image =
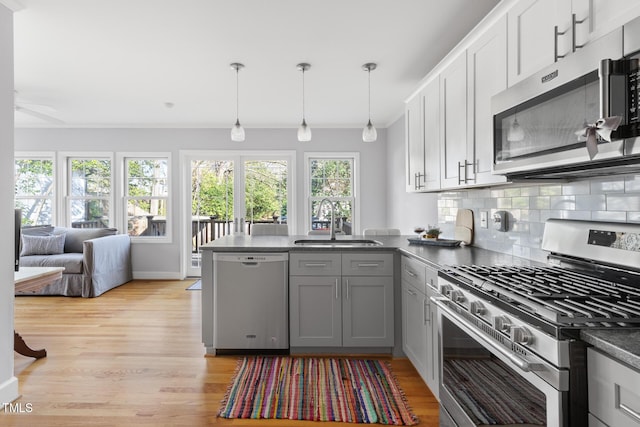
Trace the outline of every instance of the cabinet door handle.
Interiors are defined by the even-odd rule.
[[[558,31],[558,27],[557,24],[554,28],[554,62],[557,62],[559,58],[560,59],[565,57],[567,55],[559,55],[558,52],[558,36],[564,35],[568,32],[566,30],[562,32]]]
[[[469,180],[470,181],[474,181],[475,183],[475,162],[469,162],[465,159],[463,164],[460,162],[458,162],[458,184],[463,184],[461,183],[467,184]],[[469,178],[468,175],[468,166],[473,166],[473,168],[474,178]],[[462,177],[463,174],[459,171],[464,168],[464,180]]]
[[[404,270],[406,274],[414,278],[418,276],[410,270],[406,268]]]
[[[349,299],[350,297],[350,292],[349,279],[346,279],[346,299]]]
[[[380,263],[358,263],[357,266],[359,268],[366,268],[379,267],[380,265]]]
[[[576,50],[584,47],[584,45],[577,45],[576,40],[576,30],[577,24],[581,24],[585,22],[587,18],[578,21],[576,17],[576,13],[572,14],[572,51],[575,52]]]
[[[615,384],[614,388],[615,396],[615,405],[626,414],[632,418],[637,422],[640,422],[640,413],[639,413],[628,406],[620,402],[620,385]]]
[[[340,280],[336,278],[335,281],[335,293],[336,299],[339,299],[339,289],[338,280]]]
[[[317,268],[321,267],[325,267],[328,265],[325,263],[304,263],[305,267]]]
[[[414,297],[418,295],[413,291],[410,289],[408,289],[406,290],[408,294]]]
[[[429,301],[425,299],[423,302],[423,321],[424,325],[427,325],[429,322],[430,324],[430,310]]]

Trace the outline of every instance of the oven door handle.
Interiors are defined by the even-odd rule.
[[[473,331],[474,338],[480,341],[486,346],[507,358],[516,366],[520,369],[525,372],[531,371],[531,366],[527,361],[523,360],[504,348],[496,344],[475,331]],[[468,327],[469,323],[467,322],[445,304],[450,301],[445,297],[431,297],[431,301],[435,303],[437,307],[462,324]]]

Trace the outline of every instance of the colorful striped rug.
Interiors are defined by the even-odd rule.
[[[387,362],[374,360],[326,358],[278,357],[259,356],[240,359],[234,377],[217,416],[225,418],[262,418],[360,423],[375,423],[391,425],[415,425],[418,420],[409,410],[403,393],[397,384]]]

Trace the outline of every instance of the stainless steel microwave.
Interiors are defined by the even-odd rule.
[[[640,121],[638,117],[639,98],[636,81],[640,81],[638,66],[640,54],[624,54],[622,46],[638,44],[636,50],[640,50],[640,18],[606,35],[492,98],[493,126],[493,173],[506,175],[512,180],[531,178],[566,178],[640,172]],[[602,117],[622,116],[621,125],[611,135],[611,141],[598,137],[597,153],[592,159],[587,150],[585,141],[576,134]]]

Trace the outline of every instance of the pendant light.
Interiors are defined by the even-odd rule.
[[[377,137],[377,132],[371,121],[371,84],[370,73],[377,68],[377,63],[367,63],[362,66],[363,70],[368,72],[368,122],[364,128],[362,134],[362,138],[364,142],[372,142],[376,141]]]
[[[237,142],[243,142],[245,139],[245,130],[241,125],[239,121],[239,99],[238,82],[239,76],[238,78],[239,71],[245,66],[240,63],[233,63],[229,65],[236,71],[236,121],[234,125],[231,130],[231,137],[232,141]]]
[[[301,63],[297,65],[297,69],[302,72],[302,122],[298,130],[297,135],[298,141],[303,142],[307,142],[311,140],[311,128],[307,125],[305,117],[305,94],[304,73],[310,69],[311,65],[307,63]]]

